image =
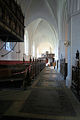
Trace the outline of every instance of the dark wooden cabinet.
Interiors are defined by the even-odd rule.
[[[77,49],[76,56],[76,60],[75,61],[76,65],[74,66],[72,66],[72,82],[71,86],[72,90],[75,94],[78,99],[80,100],[80,62],[79,51]]]
[[[72,66],[72,85],[71,86],[76,94],[79,95],[80,95],[80,67],[74,66]]]
[[[6,38],[7,40],[7,42],[14,42],[12,41],[17,42],[23,42],[24,40],[24,17],[20,7],[15,1],[16,0],[0,0],[0,37],[2,40],[2,41],[6,42]]]
[[[63,76],[65,80],[67,76],[67,62],[66,64],[65,59],[60,59],[60,72]]]

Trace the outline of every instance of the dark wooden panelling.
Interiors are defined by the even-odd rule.
[[[0,39],[1,37],[2,41],[6,41],[7,38],[7,42],[23,42],[24,40],[24,17],[21,10],[20,6],[18,5],[17,4],[14,0],[0,0]]]
[[[60,72],[64,77],[65,80],[67,76],[67,62],[66,64],[65,59],[61,59],[60,62]]]

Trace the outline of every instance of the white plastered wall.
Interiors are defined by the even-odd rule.
[[[76,15],[72,16],[72,22],[71,20],[72,24],[71,25],[72,33],[71,38],[72,36],[72,65],[76,65],[76,53],[78,49],[80,53],[80,25],[79,27],[80,21],[80,13],[78,14],[74,14]]]
[[[24,53],[24,43],[21,42],[21,43],[19,42],[19,43],[16,43],[15,41],[14,45],[16,46],[14,47],[14,50],[11,51],[9,54],[7,54],[10,51],[6,50],[4,48],[0,51],[0,60],[12,60],[13,62],[14,60],[19,60],[22,61],[23,60],[23,53]],[[5,44],[3,41],[0,40],[0,48]],[[4,56],[2,57],[3,54]],[[7,55],[5,55],[6,53]],[[15,45],[16,44],[16,45]]]

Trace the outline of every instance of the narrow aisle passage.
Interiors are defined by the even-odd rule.
[[[69,118],[75,119],[76,117],[76,113],[72,105],[72,101],[71,101],[73,98],[70,99],[69,97],[74,97],[71,95],[71,91],[68,90],[65,86],[65,82],[59,73],[56,72],[53,68],[49,68],[47,67],[40,75],[38,79],[38,80],[37,84],[33,88],[31,93],[29,97],[23,106],[21,110],[21,112],[25,113],[34,114],[38,117],[42,115],[46,117],[46,118],[50,117],[51,118],[58,119],[58,118],[62,120],[63,119],[67,119],[69,120]]]
[[[42,120],[40,119],[44,120],[48,119],[49,120],[80,120],[80,104],[72,93],[71,90],[65,87],[65,82],[60,74],[55,71],[52,67],[46,67],[40,74],[35,81],[35,82],[29,90],[24,91],[24,96],[28,96],[23,98],[20,101],[16,100],[13,106],[13,109],[11,106],[10,109],[3,115],[7,116],[11,115],[9,116],[23,117],[28,119],[29,120],[35,120],[33,119]],[[22,97],[23,95],[19,96]],[[17,103],[17,108],[16,106]],[[20,118],[18,119],[20,120]]]

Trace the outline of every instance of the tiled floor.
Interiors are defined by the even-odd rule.
[[[46,67],[37,77],[31,87],[24,91],[25,90],[11,90],[5,89],[1,91],[0,92],[0,111],[1,118],[3,115],[3,119],[9,119],[28,120],[80,120],[80,104],[71,91],[71,90],[65,87],[65,82],[60,74],[56,72],[53,68],[54,67]]]

